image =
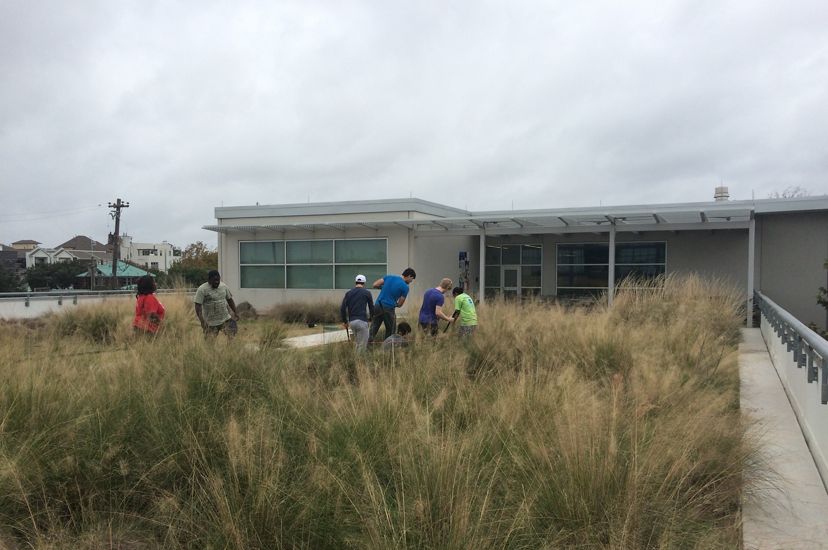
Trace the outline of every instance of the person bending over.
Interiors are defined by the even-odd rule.
[[[407,322],[402,321],[397,328],[397,333],[393,334],[384,340],[381,347],[385,350],[394,348],[405,347],[408,345],[408,336],[411,332],[411,327]]]
[[[423,300],[418,319],[420,328],[425,332],[433,336],[438,335],[438,323],[440,319],[451,322],[453,318],[445,314],[442,309],[444,304],[444,295],[451,290],[453,283],[451,279],[447,278],[443,278],[438,286],[427,290],[424,295]]]
[[[154,278],[150,275],[146,275],[139,278],[137,282],[137,289],[135,315],[132,325],[135,333],[153,335],[157,333],[165,314],[165,308],[157,298],[155,292],[157,288]]]
[[[475,306],[472,298],[459,287],[455,287],[452,292],[454,299],[455,309],[453,318],[459,321],[458,330],[458,334],[462,337],[468,337],[475,333],[478,323]]]
[[[370,335],[371,341],[377,341],[377,334],[381,325],[385,325],[384,339],[395,333],[396,325],[396,317],[395,308],[401,307],[404,303],[409,291],[409,286],[416,277],[416,272],[410,267],[404,270],[401,276],[388,274],[372,283],[373,288],[382,289],[376,301],[374,316],[372,320]]]

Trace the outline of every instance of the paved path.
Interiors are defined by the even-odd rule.
[[[767,464],[767,470],[772,477],[772,488],[761,488],[759,495],[746,495],[743,504],[743,529],[744,549],[828,549],[828,496],[798,423],[769,355],[759,328],[743,330],[743,342],[739,348],[739,358],[741,389],[740,397],[742,410],[755,425],[751,428],[752,434],[761,439],[763,457]]]
[[[285,339],[283,343],[289,347],[298,348],[313,347],[335,342],[347,341],[348,337],[345,330],[342,329],[295,337]]]

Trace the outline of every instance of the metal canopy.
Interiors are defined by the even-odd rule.
[[[720,229],[746,229],[754,211],[752,207],[729,204],[701,203],[697,205],[673,205],[645,207],[615,207],[582,209],[536,210],[483,213],[474,213],[465,216],[418,219],[342,221],[293,223],[270,223],[258,225],[236,225],[232,224],[208,225],[202,228],[221,233],[241,233],[307,231],[334,231],[343,232],[350,228],[365,228],[378,231],[382,228],[400,227],[414,231],[419,234],[432,234],[443,235],[447,233],[473,235],[523,234],[605,232],[614,224],[616,230],[633,232]]]

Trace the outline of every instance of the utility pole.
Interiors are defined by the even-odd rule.
[[[112,240],[113,245],[112,262],[112,280],[111,285],[113,290],[117,288],[117,267],[120,251],[120,221],[121,209],[129,207],[129,203],[117,198],[115,203],[108,203],[108,207],[112,209],[111,216],[115,221],[115,225],[114,236]]]

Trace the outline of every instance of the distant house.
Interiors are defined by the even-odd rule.
[[[109,250],[109,246],[94,240],[84,235],[78,235],[59,245],[55,248],[61,248],[74,251],[96,251],[103,252]]]
[[[64,262],[79,261],[89,264],[93,261],[97,264],[112,261],[111,248],[86,236],[76,236],[53,249],[36,246],[31,249],[25,250],[25,268],[30,268],[34,266]]]
[[[34,240],[20,240],[12,243],[12,248],[16,250],[32,250],[42,243]]]
[[[120,258],[133,264],[144,266],[146,268],[166,272],[181,258],[181,250],[166,241],[159,243],[144,243],[134,242],[132,237],[125,234],[120,237]]]
[[[39,265],[45,265],[55,263],[53,256],[55,251],[52,249],[37,247],[28,250],[25,255],[26,269]]]
[[[94,273],[87,271],[78,275],[74,286],[77,289],[90,289],[93,276],[95,281],[95,287],[111,287],[112,269],[112,262],[101,264],[96,266]],[[150,273],[137,267],[118,260],[116,273],[117,281],[116,287],[121,288],[127,286],[136,284],[138,279],[143,276],[148,275],[155,276]]]

